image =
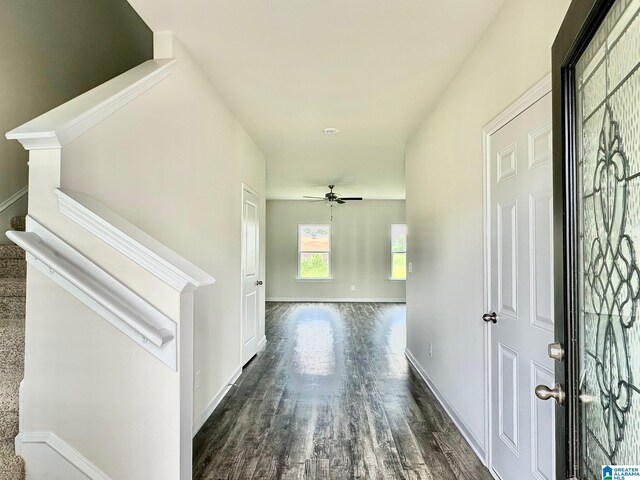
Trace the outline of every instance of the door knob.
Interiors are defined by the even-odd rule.
[[[545,385],[538,385],[535,389],[535,394],[539,399],[543,400],[547,400],[551,398],[555,399],[558,405],[563,405],[565,398],[565,392],[559,384],[556,384],[553,389]]]
[[[263,285],[263,281],[259,280],[260,281],[256,281],[256,285],[259,286]]]
[[[497,316],[496,312],[492,312],[490,313],[485,313],[482,317],[482,319],[486,322],[487,322],[497,323]]]

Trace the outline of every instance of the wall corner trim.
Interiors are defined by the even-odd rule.
[[[407,348],[404,353],[409,362],[415,369],[439,402],[445,411],[452,420],[462,435],[469,444],[482,463],[486,466],[486,451],[482,444],[472,432],[466,423],[451,404],[446,399],[438,389],[411,351]]]
[[[238,367],[226,383],[224,387],[215,395],[205,408],[198,416],[194,418],[193,427],[193,438],[197,434],[220,403],[228,393],[240,376],[242,372],[242,367]]]
[[[5,134],[7,139],[20,141],[26,150],[51,149],[59,149],[72,141],[168,76],[172,72],[176,59],[165,59],[163,60],[149,60],[69,101]]]
[[[63,470],[68,470],[68,464],[73,467],[88,480],[111,480],[111,478],[73,447],[53,432],[22,432],[16,438],[16,450],[23,454],[27,448],[34,447],[40,449],[48,450],[56,455],[47,457],[50,459],[56,459],[56,465],[47,465],[45,470],[54,474]],[[45,467],[41,465],[40,468]]]

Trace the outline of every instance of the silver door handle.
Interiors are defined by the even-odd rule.
[[[553,389],[545,385],[538,385],[535,389],[535,394],[539,399],[543,400],[547,400],[551,398],[555,399],[558,405],[563,405],[565,400],[565,393],[560,384],[556,384]]]
[[[483,321],[488,322],[497,323],[497,316],[496,312],[493,312],[489,313],[485,313],[482,317]]]

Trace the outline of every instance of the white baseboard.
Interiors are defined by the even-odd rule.
[[[8,208],[28,193],[28,186],[25,186],[4,201],[0,203],[0,213]]]
[[[195,436],[199,431],[216,408],[229,391],[231,387],[241,375],[242,371],[242,367],[239,367],[233,374],[222,389],[217,393],[207,406],[198,416],[194,418],[193,431],[192,435]]]
[[[259,352],[266,348],[267,340],[265,335],[260,339],[258,343],[257,350]]]
[[[333,303],[337,302],[352,303],[405,303],[407,298],[301,298],[279,297],[269,297],[265,299],[268,302],[292,302],[311,303],[309,302],[318,303]]]
[[[456,426],[481,461],[486,467],[485,449],[482,442],[480,442],[462,418],[455,409],[445,398],[437,388],[424,369],[408,348],[405,351],[405,355],[411,364],[417,371]]]
[[[25,459],[27,470],[27,480],[112,480],[106,474],[74,448],[53,432],[21,432],[16,439],[16,452]]]

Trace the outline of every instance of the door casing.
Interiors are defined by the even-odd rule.
[[[491,206],[489,200],[490,176],[490,160],[489,155],[492,135],[545,96],[551,92],[552,80],[549,73],[483,128],[483,206],[484,270],[485,274],[484,285],[484,311],[488,313],[491,309],[491,230],[490,226],[491,214]],[[492,395],[491,390],[492,382],[491,367],[492,363],[491,348],[492,333],[491,324],[485,322],[483,343],[484,355],[484,381],[485,403],[485,449],[483,461],[491,472],[492,458],[492,441],[491,436],[492,414]],[[545,344],[540,348],[547,348]]]

